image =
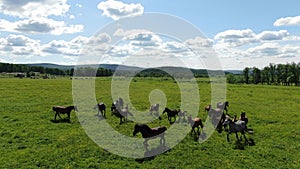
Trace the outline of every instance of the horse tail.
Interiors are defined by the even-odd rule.
[[[204,123],[203,125],[201,118],[199,121],[201,127],[202,129],[204,127]]]
[[[254,133],[253,129],[246,129],[246,132],[249,134],[254,134]]]

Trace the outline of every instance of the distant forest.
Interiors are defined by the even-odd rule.
[[[279,64],[270,64],[262,69],[255,67],[247,67],[239,74],[234,74],[229,72],[225,72],[227,78],[227,82],[233,84],[255,84],[282,85],[289,86],[293,85],[296,86],[300,86],[300,63],[291,62],[293,63]],[[165,67],[157,69],[155,68],[146,69],[142,70],[138,69],[128,69],[115,72],[115,71],[108,68],[103,68],[101,67],[97,69],[90,67],[83,67],[81,68],[77,68],[76,71],[77,75],[88,76],[95,76],[95,70],[97,77],[104,76],[110,76],[114,75],[121,76],[125,76],[134,74],[137,77],[172,77],[175,73],[177,77],[190,78],[190,75],[186,74],[187,68],[171,67]],[[17,73],[22,73],[21,77],[27,77],[36,76],[36,73],[43,75],[73,76],[74,70],[73,68],[62,69],[56,68],[51,68],[43,66],[35,66],[24,64],[20,64],[0,63],[0,73],[15,73],[19,78],[20,74]],[[194,77],[198,78],[205,77],[209,77],[207,70],[203,69],[189,69],[192,73]],[[173,72],[173,74],[169,74],[166,72]]]
[[[239,75],[235,75],[231,74],[227,75],[227,79],[228,83],[236,84],[236,83],[257,84],[268,84],[291,86],[291,85],[300,86],[299,75],[300,77],[300,62],[297,64],[293,62],[292,63],[282,64],[274,64],[270,63],[267,67],[266,65],[263,69],[261,69],[254,67],[251,68],[249,67],[244,68],[243,73],[244,74]]]
[[[43,74],[55,75],[64,76],[73,76],[74,70],[73,68],[69,69],[50,68],[41,66],[31,66],[24,64],[16,64],[4,63],[0,63],[0,73],[21,73],[26,74],[26,77],[34,76],[36,73]],[[109,69],[102,68],[98,68],[97,71],[96,76],[109,76],[113,75],[113,72]],[[82,74],[87,74],[91,68],[79,68],[77,71]]]

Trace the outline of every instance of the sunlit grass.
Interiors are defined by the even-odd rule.
[[[72,95],[72,82],[69,78],[53,79],[28,79],[0,78],[0,89],[1,93],[0,102],[0,168],[125,168],[246,168],[299,168],[300,134],[299,130],[300,91],[298,87],[293,87],[258,85],[227,85],[227,99],[230,105],[229,110],[230,115],[239,114],[245,110],[249,119],[249,128],[254,129],[254,135],[246,135],[255,141],[255,146],[244,145],[242,150],[236,145],[234,134],[230,135],[231,143],[226,142],[226,133],[220,134],[216,132],[205,142],[201,144],[188,135],[177,145],[169,151],[157,156],[153,159],[146,160],[142,163],[131,158],[121,157],[110,153],[100,147],[90,139],[82,128],[74,112],[71,113],[71,122],[53,123],[54,115],[51,108],[56,105],[67,106],[73,104]],[[152,90],[158,89],[164,92],[167,98],[167,106],[173,109],[180,108],[180,92],[176,83],[172,79],[150,78],[137,78],[135,82],[130,83],[130,98],[134,107],[141,111],[145,111],[150,107],[149,95]],[[119,125],[119,119],[110,115],[111,95],[111,83],[109,78],[96,78],[96,98],[98,102],[104,102],[107,106],[107,122],[115,129],[121,133],[131,137],[135,122],[130,122]],[[206,79],[199,79],[200,103],[198,116],[205,120],[207,115],[204,111],[204,106],[210,103],[210,85]],[[162,120],[156,120],[148,124],[152,127],[163,125],[170,126],[165,115]],[[157,144],[159,140],[154,140],[148,143],[153,147]]]

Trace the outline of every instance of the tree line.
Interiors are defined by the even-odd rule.
[[[256,67],[244,67],[242,75],[232,75],[234,74],[227,75],[227,81],[230,83],[236,83],[257,84],[265,84],[272,85],[270,84],[281,85],[289,86],[291,85],[300,86],[299,75],[300,77],[300,62],[296,64],[295,62],[291,62],[293,63],[279,64],[275,64],[271,63],[267,66],[266,66],[262,69],[260,69]]]
[[[46,74],[64,76],[73,76],[74,70],[74,68],[68,69],[51,68],[40,66],[31,66],[24,64],[16,64],[4,63],[0,63],[0,73],[26,73],[26,75],[27,77],[34,76],[35,73]],[[112,70],[103,68],[98,68],[96,72],[96,76],[110,76],[113,74]],[[77,72],[80,72],[82,74],[88,74],[92,68],[79,68],[78,67]]]

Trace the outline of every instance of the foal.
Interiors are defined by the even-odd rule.
[[[191,126],[192,127],[191,134],[192,135],[193,133],[196,134],[195,128],[197,128],[197,134],[200,135],[200,126],[202,130],[204,126],[201,119],[200,118],[196,118],[192,119],[191,114],[188,118],[188,122]]]

